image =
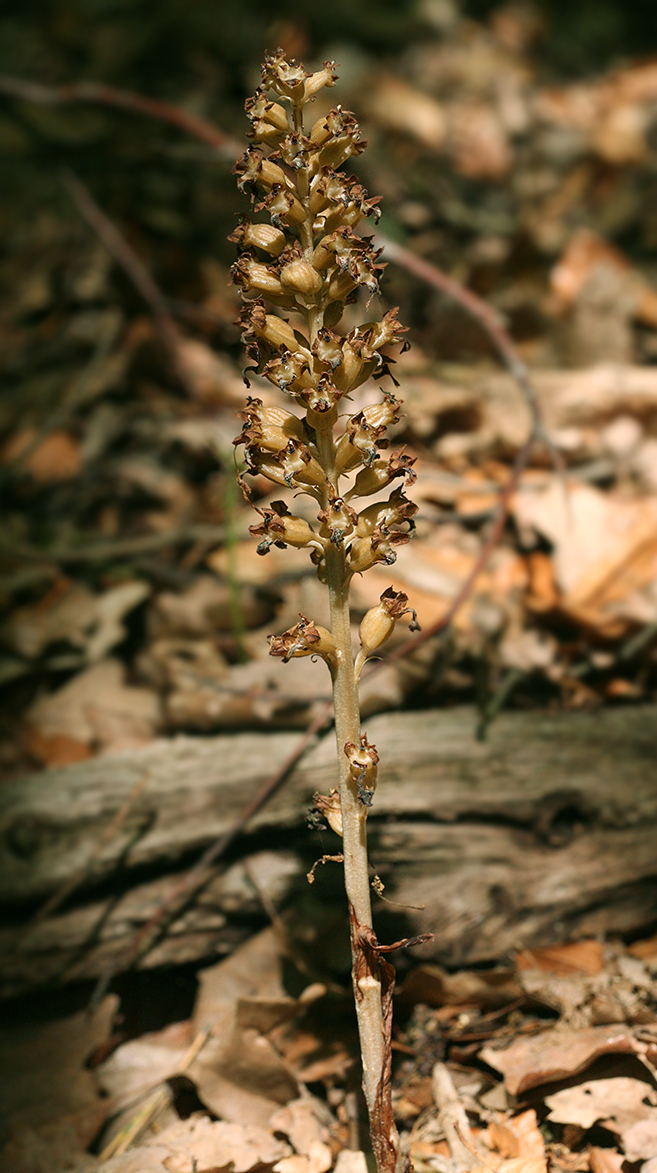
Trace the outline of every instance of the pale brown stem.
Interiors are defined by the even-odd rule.
[[[357,938],[358,927],[372,931],[372,925],[366,821],[367,808],[358,801],[357,788],[344,747],[349,743],[359,745],[361,732],[358,687],[352,648],[349,597],[350,576],[344,546],[330,543],[325,554],[329,594],[331,631],[337,649],[332,675],[339,787],[342,817],[345,888],[349,904],[352,942],[352,974],[363,1071],[363,1085],[378,1173],[394,1173],[394,1167],[382,1154],[398,1154],[399,1144],[393,1122],[388,1138],[378,1138],[381,1097],[389,1093],[385,1079],[386,1063],[381,981],[377,966],[369,966],[366,973],[358,963],[363,953]],[[338,495],[338,479],[335,472],[334,412],[329,412],[316,428],[318,457],[334,493]],[[312,346],[323,323],[323,304],[307,305],[308,340]],[[312,217],[308,212],[306,222],[300,226],[299,234],[306,261],[311,261],[314,248]],[[310,185],[308,174],[302,167],[297,174],[297,195],[306,208]],[[296,107],[293,114],[295,131],[303,132],[302,108]],[[329,505],[328,483],[323,496],[323,509]],[[391,1112],[385,1116],[392,1122]]]
[[[333,689],[339,786],[342,814],[345,887],[352,917],[357,925],[371,929],[372,921],[365,807],[358,801],[356,786],[345,751],[346,743],[360,743],[360,710],[352,647],[349,598],[349,576],[343,547],[331,545],[326,555],[332,633],[336,647],[336,666],[333,672]],[[363,1070],[363,1087],[372,1128],[383,1081],[385,1060],[381,982],[377,973],[369,972],[358,978],[356,971],[358,945],[352,938],[353,982]],[[318,434],[319,459],[328,472],[334,465],[334,451],[332,428]],[[394,1147],[398,1147],[395,1137],[391,1137]]]

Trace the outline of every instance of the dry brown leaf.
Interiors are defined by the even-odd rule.
[[[98,1081],[108,1097],[112,1113],[120,1112],[137,1102],[177,1072],[191,1041],[190,1022],[173,1024],[161,1031],[147,1034],[122,1044],[96,1070]]]
[[[50,484],[74,479],[80,473],[83,463],[83,457],[81,445],[69,432],[61,430],[54,431],[42,439],[37,441],[37,433],[32,429],[22,429],[7,442],[0,453],[0,464],[9,465],[16,461],[22,467],[40,484]]]
[[[195,398],[206,404],[215,406],[232,405],[236,407],[242,407],[244,403],[244,383],[236,372],[234,364],[200,339],[178,338],[176,348],[176,356],[179,369],[184,373],[187,384],[193,391]]]
[[[35,1166],[31,1158],[47,1145],[53,1153],[66,1151],[67,1161],[81,1157],[102,1126],[109,1110],[108,1102],[101,1098],[95,1075],[86,1068],[85,1062],[96,1047],[108,1041],[118,1005],[117,997],[110,994],[92,1016],[84,1010],[66,1018],[34,1025],[5,1029],[0,1035],[0,1077],[2,1084],[0,1119],[4,1144],[0,1157],[0,1165],[13,1173],[33,1173]]]
[[[61,757],[57,762],[57,754],[61,754],[62,739],[69,739],[69,744],[86,747],[88,751],[116,752],[148,744],[155,736],[160,720],[160,703],[154,692],[124,684],[126,673],[122,664],[115,659],[107,659],[79,674],[50,696],[38,700],[26,713],[26,741],[28,749],[48,765],[62,765]],[[84,756],[83,751],[76,750],[78,760]]]
[[[75,676],[72,680],[50,696],[39,699],[26,713],[26,744],[30,752],[48,765],[63,765],[62,751],[68,747],[75,760],[80,760],[95,749],[113,752],[146,744],[154,738],[160,722],[159,701],[155,693],[147,689],[124,684],[125,670],[120,661],[110,658]]]
[[[307,1156],[295,1154],[281,1159],[273,1166],[273,1173],[310,1173],[310,1164]]]
[[[465,970],[449,973],[437,965],[426,963],[414,967],[399,988],[396,997],[406,1003],[416,1004],[421,1003],[432,1007],[472,1005],[488,1010],[500,1008],[522,996],[522,988],[511,971],[500,969],[488,971]]]
[[[504,1157],[545,1158],[545,1147],[542,1135],[537,1125],[536,1113],[532,1108],[517,1116],[493,1120],[489,1125],[488,1134],[491,1146]]]
[[[615,1077],[607,1079],[591,1080],[559,1091],[545,1098],[545,1102],[550,1109],[549,1119],[559,1123],[577,1124],[586,1130],[598,1121],[604,1120],[606,1127],[621,1134],[631,1125],[641,1120],[657,1120],[657,1110],[648,1106],[644,1101],[648,1100],[655,1104],[657,1100],[650,1084],[634,1078],[624,1077]]]
[[[173,592],[165,591],[160,593],[154,601],[149,616],[149,626],[152,637],[207,637],[218,632],[228,632],[234,629],[234,601],[230,586],[227,581],[220,581],[208,574],[201,574],[187,590]],[[243,586],[240,592],[240,606],[243,622],[248,628],[259,627],[271,620],[273,612],[272,602],[259,591]]]
[[[649,500],[629,502],[620,500],[584,485],[573,485],[566,496],[556,479],[548,488],[537,492],[530,489],[519,492],[514,499],[513,510],[520,525],[533,528],[553,542],[556,579],[562,594],[559,606],[575,620],[610,632],[619,627],[621,632],[640,617],[636,609],[641,599],[643,622],[651,622],[657,612],[657,600],[652,589],[657,575],[657,503]]]
[[[588,1151],[591,1173],[621,1173],[623,1163],[625,1158],[617,1150],[603,1149],[596,1146],[590,1146]]]
[[[638,1120],[621,1130],[621,1138],[627,1161],[631,1162],[653,1158],[657,1152],[657,1112],[649,1118]]]
[[[274,1133],[283,1133],[292,1145],[296,1153],[309,1156],[314,1145],[326,1143],[329,1135],[327,1126],[330,1121],[325,1104],[313,1097],[309,1096],[291,1101],[272,1116],[268,1124]]]
[[[449,145],[455,170],[464,176],[486,180],[499,180],[510,170],[513,157],[506,131],[497,112],[489,103],[465,100],[454,104],[449,111]]]
[[[589,229],[581,228],[574,233],[550,275],[551,288],[563,308],[570,306],[576,301],[592,278],[597,267],[605,266],[624,276],[633,285],[636,317],[641,317],[644,297],[650,321],[650,307],[653,298],[657,301],[657,296],[648,286],[640,274],[633,270],[626,256],[616,247]]]
[[[196,1115],[187,1120],[176,1122],[149,1139],[137,1149],[111,1159],[100,1166],[98,1173],[176,1173],[247,1173],[273,1167],[277,1161],[290,1155],[290,1148],[285,1142],[278,1140],[267,1130],[252,1124],[231,1123],[223,1120],[211,1121],[205,1116]]]
[[[634,957],[641,959],[649,959],[657,957],[657,935],[649,938],[637,941],[627,947],[627,951]]]
[[[443,106],[430,96],[409,85],[397,77],[385,76],[369,87],[363,98],[370,118],[390,130],[407,135],[433,151],[440,151],[445,142],[447,127],[446,115]]]
[[[588,940],[540,949],[526,950],[516,955],[515,962],[519,970],[534,968],[557,974],[582,973],[592,975],[602,972],[604,965],[604,947],[598,940]]]
[[[279,942],[275,929],[265,929],[217,965],[201,972],[199,993],[193,1019],[194,1031],[210,1028],[210,1038],[189,1073],[196,1082],[203,1102],[218,1115],[235,1120],[256,1120],[266,1123],[276,1109],[299,1096],[298,1083],[268,1038],[250,1024],[258,1012],[265,1015],[268,1027],[277,1021],[283,1021],[300,1009],[299,1002],[286,994],[282,981],[282,962]]]
[[[485,1046],[480,1053],[481,1059],[503,1074],[507,1089],[514,1095],[519,1095],[531,1088],[571,1076],[583,1070],[599,1055],[614,1053],[642,1053],[645,1047],[637,1042],[631,1030],[623,1026],[588,1027],[578,1031],[561,1025],[533,1036],[518,1036],[505,1050]]]
[[[85,662],[94,663],[101,659],[126,636],[123,619],[150,594],[150,586],[141,582],[129,582],[111,588],[100,595],[95,595],[85,587],[63,579],[58,582],[45,597],[36,604],[18,609],[2,629],[2,639],[6,646],[20,655],[30,659],[39,658],[52,644],[66,643],[82,652]]]

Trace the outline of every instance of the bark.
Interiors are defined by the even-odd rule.
[[[657,728],[652,707],[635,707],[594,714],[506,714],[495,723],[485,744],[474,741],[475,718],[470,710],[385,714],[365,723],[380,755],[379,783],[370,819],[372,863],[386,885],[385,896],[404,908],[375,901],[375,927],[395,913],[406,935],[434,931],[436,940],[415,954],[456,965],[500,957],[514,949],[586,934],[637,932],[657,918],[655,834],[657,829]],[[0,991],[14,993],[46,981],[95,976],[124,950],[131,933],[151,914],[172,883],[172,876],[232,825],[249,798],[295,745],[297,734],[241,734],[204,738],[178,737],[126,755],[98,759],[7,784],[0,792],[0,892],[5,911],[0,926]],[[260,891],[278,906],[299,901],[309,860],[334,847],[303,827],[313,791],[331,788],[334,777],[334,746],[329,736],[311,752],[239,839],[231,867],[216,874],[141,964],[176,963],[229,950],[246,930],[244,919],[262,908]],[[77,876],[81,882],[67,905],[22,937],[17,924],[54,891]],[[112,840],[93,856],[108,825],[144,777],[134,805]]]

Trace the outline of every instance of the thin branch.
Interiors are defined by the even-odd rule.
[[[17,78],[0,76],[0,93],[22,100],[49,107],[73,103],[89,103],[106,105],[136,113],[174,126],[182,132],[203,142],[225,157],[234,158],[241,153],[241,149],[236,142],[210,122],[191,113],[178,106],[137,93],[94,82],[68,84],[58,87],[51,87]]]
[[[184,339],[170,311],[165,297],[150,273],[115,225],[97,204],[86,187],[76,175],[67,170],[61,173],[62,181],[81,215],[103,243],[116,261],[124,270],[150,310],[156,326],[174,369],[190,397],[196,397],[196,384],[181,358]]]
[[[477,321],[488,337],[502,362],[516,382],[529,410],[532,422],[532,433],[535,440],[539,439],[546,445],[559,471],[563,472],[563,458],[546,432],[541,416],[536,393],[527,367],[521,358],[501,318],[493,307],[435,265],[377,232],[375,242],[383,248],[386,257],[428,285],[436,289],[458,304],[472,318]]]
[[[436,622],[408,640],[386,655],[384,659],[373,665],[368,677],[385,664],[398,660],[413,652],[419,645],[448,628],[458,612],[470,595],[477,579],[485,568],[500,539],[508,517],[510,501],[517,488],[521,476],[527,464],[536,439],[533,432],[517,455],[508,480],[502,491],[491,530],[471,570],[464,580],[455,597],[445,612]]]
[[[91,849],[86,862],[53,893],[40,907],[24,928],[18,943],[19,949],[24,947],[27,939],[36,927],[58,910],[61,906],[92,874],[94,866],[101,857],[105,847],[114,840],[149,782],[149,773],[145,772],[139,779],[129,795]]]
[[[100,541],[81,541],[80,546],[42,551],[35,547],[5,539],[0,534],[0,554],[4,557],[48,566],[53,564],[64,566],[100,562],[152,553],[167,547],[192,542],[219,542],[225,538],[224,526],[200,523],[195,525],[185,525],[176,529],[127,538],[111,539]]]
[[[328,719],[331,709],[330,701],[306,730],[292,752],[279,768],[270,776],[256,794],[247,804],[239,817],[231,827],[207,849],[191,869],[175,883],[148,920],[133,936],[125,951],[117,957],[101,976],[94,990],[90,1004],[91,1008],[99,1005],[111,982],[118,973],[125,972],[152,942],[155,934],[166,916],[184,898],[189,899],[208,879],[210,870],[226,852],[251,819],[283,783],[294,766],[309,747]]]

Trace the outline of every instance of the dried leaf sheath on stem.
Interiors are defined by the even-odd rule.
[[[253,142],[236,166],[240,188],[251,193],[255,212],[268,212],[270,223],[243,219],[231,238],[241,250],[232,277],[241,289],[243,338],[255,370],[286,396],[292,408],[270,407],[251,397],[242,415],[244,427],[236,443],[244,447],[247,470],[311,498],[316,510],[316,525],[292,514],[281,500],[259,510],[263,521],[251,529],[264,556],[273,544],[307,549],[330,598],[330,632],[304,616],[287,632],[271,638],[270,653],[285,660],[312,654],[324,659],[332,676],[339,779],[339,826],[342,834],[345,882],[350,912],[354,988],[371,1136],[379,1173],[391,1173],[402,1166],[390,1097],[390,1050],[392,967],[382,960],[372,925],[366,826],[377,782],[378,751],[361,732],[357,682],[365,660],[386,641],[407,604],[406,597],[388,588],[360,625],[361,648],[355,662],[352,649],[349,598],[350,578],[380,563],[391,565],[396,559],[395,547],[409,541],[416,509],[403,490],[415,479],[410,458],[402,451],[385,456],[387,427],[399,418],[400,406],[392,393],[350,416],[346,411],[350,394],[372,377],[388,375],[388,350],[404,340],[395,310],[342,334],[338,328],[346,305],[357,300],[361,288],[371,297],[378,289],[380,252],[354,230],[363,217],[378,216],[377,204],[354,178],[338,169],[366,147],[354,116],[337,106],[307,126],[304,116],[317,91],[336,82],[332,63],[311,74],[279,52],[265,58],[261,85],[246,105]],[[395,484],[387,500],[371,500]],[[356,507],[361,498],[370,499],[360,511]]]

